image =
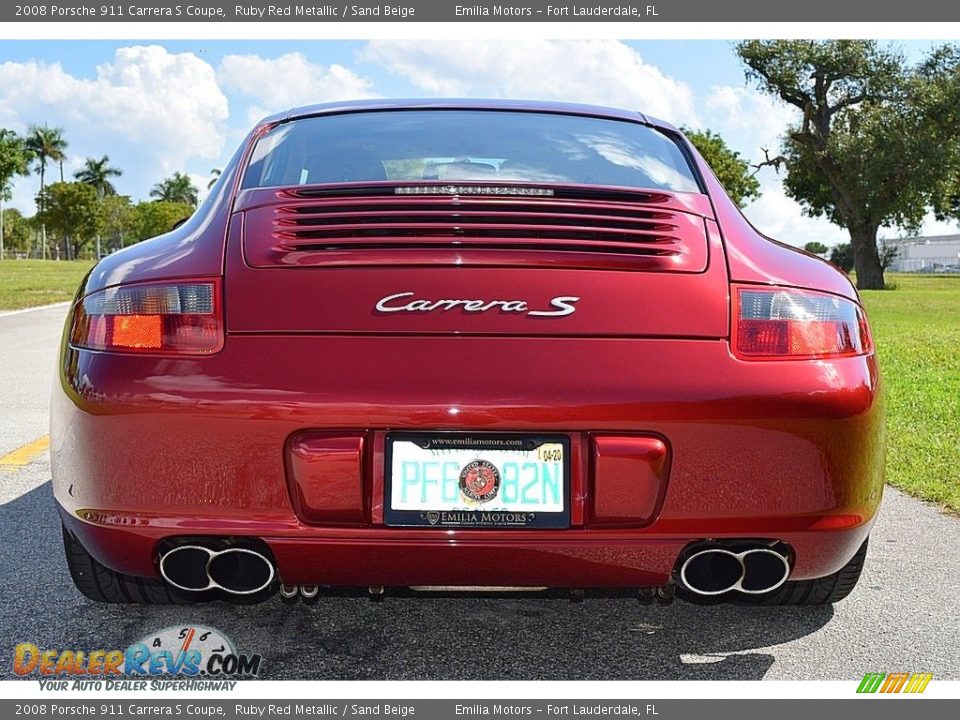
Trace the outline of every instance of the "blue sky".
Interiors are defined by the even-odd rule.
[[[145,199],[152,185],[176,170],[187,171],[203,189],[211,168],[222,166],[252,124],[263,115],[296,105],[366,96],[405,97],[432,96],[525,97],[576,101],[636,108],[678,124],[715,130],[751,161],[762,158],[762,148],[776,149],[778,137],[794,113],[748,85],[729,41],[509,40],[381,41],[1,41],[0,46],[0,126],[22,131],[32,122],[63,127],[70,145],[64,173],[70,176],[86,157],[106,155],[125,172],[116,184],[120,192]],[[845,241],[845,232],[821,220],[802,217],[800,207],[783,194],[778,177],[769,169],[761,173],[764,196],[745,210],[749,218],[764,232],[796,245],[817,239],[830,244]],[[31,212],[38,179],[34,175],[17,182],[12,205]],[[932,43],[915,41],[897,43],[909,57],[919,58]],[[924,230],[930,234],[956,231],[952,226],[929,222]]]

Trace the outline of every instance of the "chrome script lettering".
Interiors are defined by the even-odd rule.
[[[576,311],[575,303],[581,298],[574,296],[556,296],[549,301],[549,309],[531,310],[525,300],[518,300],[444,299],[433,300],[423,299],[413,299],[416,293],[407,291],[397,293],[381,298],[375,305],[376,310],[383,313],[447,311],[459,308],[466,312],[481,313],[497,308],[501,312],[523,314],[539,317],[560,317],[572,314]]]

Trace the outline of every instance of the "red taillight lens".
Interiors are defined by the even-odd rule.
[[[78,347],[100,350],[170,354],[208,354],[220,350],[223,342],[223,328],[219,306],[219,290],[217,280],[154,284],[135,284],[110,288],[89,294],[79,302],[75,310],[71,332],[71,344]]]
[[[868,352],[871,348],[865,317],[857,304],[843,298],[810,291],[770,289],[736,288],[736,318],[733,336],[733,346],[736,354],[746,359],[797,359],[856,355]]]

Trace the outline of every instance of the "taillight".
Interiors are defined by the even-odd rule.
[[[836,296],[805,290],[767,289],[739,287],[735,289],[735,321],[733,331],[732,344],[735,354],[745,359],[798,359],[862,355],[872,349],[864,313],[856,303]]]
[[[71,344],[78,347],[100,350],[162,354],[210,354],[221,349],[223,342],[223,327],[220,310],[219,284],[216,280],[192,281],[149,283],[112,287],[89,294],[80,301],[75,309],[71,333]]]

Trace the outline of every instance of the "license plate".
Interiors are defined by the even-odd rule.
[[[471,528],[569,528],[569,439],[563,436],[495,435],[437,434],[392,434],[386,439],[386,525]]]

